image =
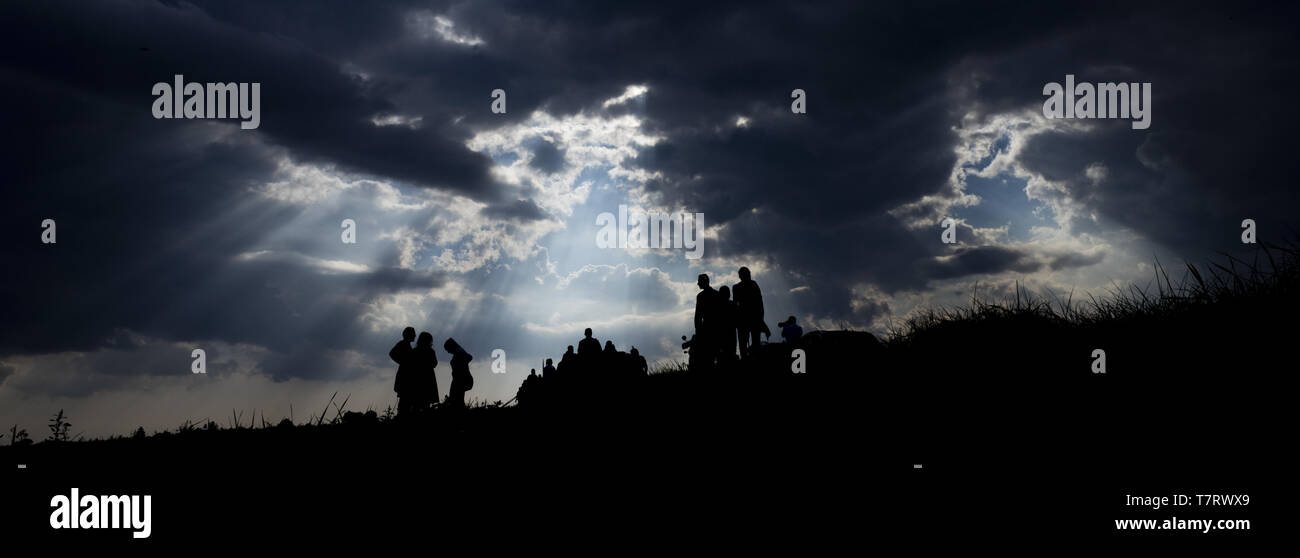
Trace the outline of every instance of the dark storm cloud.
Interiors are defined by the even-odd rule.
[[[1021,160],[1027,169],[1064,183],[1068,193],[1104,222],[1074,222],[1082,233],[1117,224],[1131,228],[1188,260],[1239,247],[1240,221],[1249,217],[1266,224],[1268,241],[1279,242],[1294,238],[1296,222],[1291,210],[1300,199],[1294,186],[1300,163],[1296,156],[1294,93],[1300,82],[1296,61],[1297,37],[1288,22],[1295,18],[1294,6],[1243,3],[1226,10],[1192,6],[1175,15],[1149,10],[1126,11],[1124,16],[1084,23],[1064,35],[970,58],[953,75],[972,78],[980,87],[966,87],[964,100],[988,114],[1045,98],[1024,94],[1039,91],[1046,82],[1063,82],[1066,73],[1076,74],[1076,82],[1151,82],[1153,121],[1148,130],[1132,130],[1127,121],[1095,121],[1099,129],[1089,134],[1050,133],[1037,136],[1025,147]],[[1096,162],[1105,166],[1105,178],[1089,177],[1085,171]]]
[[[531,221],[548,218],[547,214],[531,200],[520,199],[513,202],[507,202],[490,205],[482,210],[483,214],[496,219],[513,219],[523,221]]]
[[[1281,231],[1295,202],[1294,110],[1296,39],[1288,15],[1244,5],[1234,14],[1121,6],[1006,5],[866,6],[861,3],[419,3],[112,2],[84,4],[6,3],[1,100],[7,108],[6,193],[0,212],[6,263],[0,353],[94,349],[123,327],[166,340],[210,338],[266,345],[284,365],[268,373],[284,378],[296,358],[303,362],[373,339],[356,324],[360,307],[383,293],[436,286],[443,278],[378,268],[362,273],[327,273],[294,256],[233,261],[303,209],[271,203],[246,204],[245,191],[275,173],[277,154],[468,196],[488,204],[484,215],[527,221],[546,217],[536,204],[490,178],[490,160],[463,147],[474,132],[525,119],[531,112],[633,114],[662,141],[641,151],[635,164],[661,175],[647,189],[723,228],[706,256],[774,263],[804,290],[789,294],[801,313],[868,320],[886,310],[879,301],[854,304],[854,286],[870,282],[887,293],[923,289],[934,279],[1092,265],[1101,255],[1055,254],[1047,260],[997,245],[964,246],[950,255],[934,230],[910,230],[885,211],[927,195],[946,195],[961,116],[1042,106],[1041,85],[1070,74],[1154,82],[1153,126],[1145,132],[1106,124],[1090,135],[1045,134],[1032,141],[1020,156],[1025,167],[1058,181],[1104,220],[1129,226],[1191,257],[1231,242],[1241,218],[1257,218],[1265,231]],[[149,88],[179,72],[197,81],[261,81],[263,125],[214,144],[210,126],[151,118]],[[444,14],[482,46],[455,45],[418,30],[419,14]],[[532,145],[535,169],[561,170],[564,153],[545,141]],[[650,87],[646,97],[606,109],[600,105],[634,83]],[[35,243],[41,218],[59,220],[58,246]],[[490,114],[490,90],[507,89],[509,113]],[[790,114],[790,90],[806,90],[809,114]],[[375,126],[373,116],[420,118],[418,126]],[[1108,169],[1100,181],[1086,173],[1098,161]],[[464,324],[470,334],[492,335],[483,325]]]
[[[563,152],[552,143],[539,138],[533,138],[531,141],[525,142],[524,146],[533,151],[533,158],[530,162],[530,166],[540,171],[552,174],[563,170],[564,164]]]
[[[691,33],[690,23],[671,43],[655,42],[680,80],[647,79],[653,92],[645,106],[651,125],[669,138],[644,152],[642,165],[665,174],[649,186],[691,210],[704,212],[714,224],[731,222],[711,252],[717,255],[771,258],[810,278],[820,299],[807,307],[842,313],[852,283],[873,281],[887,290],[924,288],[928,280],[978,273],[1031,272],[1042,263],[1010,249],[991,247],[965,250],[945,264],[935,263],[943,251],[936,234],[914,239],[882,211],[928,194],[946,194],[956,138],[951,128],[967,111],[990,113],[1042,105],[1041,86],[1071,73],[1155,82],[1154,128],[1143,133],[1120,123],[1085,136],[1045,135],[1031,142],[1022,159],[1029,169],[1066,183],[1070,195],[1097,209],[1102,220],[1130,226],[1192,258],[1232,244],[1241,218],[1262,214],[1274,225],[1290,221],[1283,208],[1294,207],[1293,110],[1295,36],[1269,8],[1241,14],[1225,25],[1224,14],[1193,10],[1180,16],[1141,7],[1045,13],[962,5],[941,16],[909,8],[905,14],[836,12],[832,22],[811,11],[771,7],[718,17],[708,40]],[[795,86],[809,92],[809,115],[790,115],[788,93]],[[1097,257],[1077,255],[1056,257],[1052,269],[1095,263]],[[1109,170],[1100,182],[1087,176],[1087,166],[1100,162]],[[761,223],[746,224],[751,206],[766,210]],[[752,116],[749,128],[733,127],[734,114]],[[1095,224],[1083,222],[1074,225],[1082,233]]]
[[[81,13],[54,13],[60,6],[6,5],[7,39],[32,55],[6,59],[1,98],[6,106],[20,107],[7,122],[22,141],[6,142],[6,169],[13,177],[0,210],[8,262],[1,284],[6,295],[6,315],[0,322],[0,351],[7,353],[88,350],[113,345],[115,332],[127,329],[164,340],[214,339],[252,343],[293,354],[346,347],[368,336],[355,325],[365,303],[384,293],[437,286],[443,280],[438,275],[391,268],[348,274],[325,274],[306,258],[281,255],[250,262],[233,261],[270,232],[291,221],[302,210],[274,203],[248,204],[248,188],[271,177],[276,167],[273,150],[250,140],[251,134],[287,148],[294,157],[321,160],[388,176],[424,181],[464,192],[485,188],[486,162],[434,128],[416,132],[396,127],[375,128],[363,122],[369,112],[389,105],[342,75],[334,64],[287,42],[219,26],[189,5],[174,8],[142,3],[110,3],[71,7]],[[213,141],[231,123],[209,124],[152,119],[150,86],[174,73],[198,80],[263,82],[263,128]],[[34,227],[47,217],[57,220],[58,244],[46,246],[32,241]],[[321,367],[303,367],[298,374],[318,374]],[[356,135],[357,143],[344,148],[342,138]]]
[[[648,131],[667,138],[639,155],[638,164],[663,176],[647,185],[673,205],[704,213],[712,224],[731,223],[710,254],[779,260],[817,284],[808,306],[832,314],[846,311],[852,285],[872,281],[890,290],[923,286],[921,262],[942,254],[942,245],[907,232],[899,221],[881,215],[884,210],[943,189],[954,162],[953,112],[946,69],[974,49],[996,49],[1053,34],[1062,27],[1092,19],[1091,12],[1050,14],[1020,7],[1013,11],[986,7],[959,14],[842,5],[728,4],[581,5],[543,6],[522,4],[459,5],[446,11],[459,27],[485,39],[486,46],[461,53],[446,49],[401,49],[391,46],[360,59],[386,76],[415,71],[428,75],[426,98],[485,99],[483,92],[502,86],[511,94],[511,119],[539,107],[556,114],[599,111],[602,100],[618,96],[628,84],[647,84],[650,95],[607,110],[641,116]],[[810,114],[795,116],[788,109],[794,87],[808,91]],[[482,126],[492,117],[470,110],[467,122]],[[763,223],[738,223],[761,208]],[[738,115],[751,119],[746,129],[733,126]],[[541,152],[534,162],[545,166],[550,158]],[[527,52],[527,64],[516,55]]]
[[[880,300],[861,300],[853,308],[853,313],[855,317],[861,319],[863,323],[871,324],[877,319],[890,316],[892,312],[888,303]]]
[[[1049,260],[1048,265],[1051,270],[1060,270],[1073,268],[1084,267],[1097,264],[1103,260],[1106,254],[1099,252],[1094,254],[1064,254],[1053,257]]]
[[[359,274],[328,275],[300,260],[232,262],[270,232],[292,220],[300,210],[274,203],[246,204],[248,186],[271,175],[275,167],[266,149],[247,142],[210,143],[209,129],[139,118],[109,102],[87,102],[82,92],[35,79],[10,81],[3,94],[15,106],[55,107],[59,110],[18,112],[12,122],[40,140],[11,144],[8,150],[17,179],[0,211],[8,265],[2,283],[7,300],[5,319],[0,321],[0,341],[5,351],[40,352],[93,349],[122,327],[163,339],[214,338],[288,348],[306,337],[338,347],[349,332],[345,326],[322,328],[303,319],[301,325],[287,316],[301,315],[316,306],[336,324],[352,324],[359,305],[380,293],[438,285],[440,277],[404,270],[382,269]],[[47,246],[35,241],[42,218],[56,219],[59,243]]]
[[[258,33],[215,21],[206,12],[186,3],[172,7],[140,1],[83,5],[10,5],[10,40],[35,56],[16,58],[9,69],[12,78],[47,81],[117,105],[117,109],[142,118],[150,118],[151,88],[155,82],[170,82],[174,74],[183,74],[188,82],[260,82],[262,123],[257,132],[274,143],[287,147],[295,158],[306,161],[334,163],[349,169],[458,192],[481,199],[495,199],[500,191],[488,175],[489,159],[463,146],[468,130],[452,125],[450,112],[424,114],[419,129],[402,126],[375,126],[371,118],[396,112],[392,100],[405,84],[376,76],[368,80],[345,72],[343,59],[331,59],[309,49],[291,37]],[[58,35],[46,32],[54,27],[62,30]]]
[[[926,276],[943,279],[972,275],[997,273],[1006,270],[1010,270],[1022,273],[1037,271],[1044,265],[1020,250],[995,246],[961,247],[951,255],[927,261],[921,263]]]

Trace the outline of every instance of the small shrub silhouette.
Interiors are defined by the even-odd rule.
[[[50,422],[48,426],[51,431],[51,435],[46,440],[51,441],[60,442],[68,440],[68,431],[71,425],[67,420],[64,410],[60,409],[55,415],[51,417]]]
[[[15,423],[10,430],[10,446],[19,446],[28,445],[32,443],[27,431],[24,429],[20,429]]]

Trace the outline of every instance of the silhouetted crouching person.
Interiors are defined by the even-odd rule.
[[[452,355],[451,362],[451,385],[446,403],[450,408],[461,409],[465,407],[464,394],[473,387],[473,379],[468,366],[473,357],[455,342],[453,338],[448,338],[444,345],[444,349]]]
[[[796,343],[801,340],[803,332],[801,327],[796,324],[796,318],[790,315],[787,320],[776,324],[782,328],[781,334],[784,343],[791,344]]]

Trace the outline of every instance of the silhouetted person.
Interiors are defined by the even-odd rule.
[[[395,378],[394,389],[398,397],[398,415],[410,414],[417,397],[418,388],[413,381],[415,374],[412,370],[411,358],[412,350],[411,344],[416,338],[416,333],[414,327],[406,327],[402,333],[402,340],[396,343],[389,353],[390,358],[399,365]]]
[[[685,335],[681,336],[683,341],[682,346],[683,351],[688,353],[688,360],[687,369],[693,372],[699,370],[702,365],[703,359],[699,358],[696,350],[693,346],[696,338],[694,335],[688,340]]]
[[[593,337],[591,328],[585,328],[584,337],[578,344],[577,356],[575,370],[572,381],[575,386],[589,386],[600,366],[602,348],[599,340]]]
[[[718,288],[717,330],[716,332],[718,356],[721,361],[728,362],[736,359],[738,309],[735,303],[731,298],[731,290],[725,285]]]
[[[696,307],[694,317],[695,335],[691,341],[691,350],[697,363],[706,368],[710,368],[716,355],[716,342],[718,295],[717,291],[710,287],[707,274],[700,274],[697,279],[697,284],[701,290],[697,295]]]
[[[595,355],[601,352],[601,345],[598,339],[592,337],[592,328],[586,328],[584,332],[584,338],[578,343],[578,354],[583,355]]]
[[[757,283],[751,279],[750,270],[746,267],[741,267],[738,271],[740,282],[733,286],[733,299],[737,307],[737,332],[741,357],[749,354],[751,348],[760,346],[760,332],[767,329],[763,322],[764,318],[764,311],[761,291]]]
[[[556,368],[553,364],[553,360],[547,357],[543,371],[543,378],[553,378],[556,372]]]
[[[416,395],[414,399],[412,409],[418,413],[426,410],[439,399],[435,370],[437,363],[436,353],[432,347],[433,339],[431,334],[427,332],[421,332],[410,357],[414,381],[412,382]]]
[[[784,343],[796,343],[801,339],[803,332],[801,327],[796,324],[796,318],[790,315],[787,320],[777,324],[782,329],[781,333]]]
[[[580,374],[579,370],[581,366],[573,345],[569,345],[566,351],[562,356],[555,370],[554,381],[546,380],[552,386],[548,389],[548,393],[568,393],[570,387]]]
[[[516,400],[519,406],[523,407],[533,404],[538,397],[541,391],[541,379],[536,373],[536,369],[532,369],[519,388],[516,395]]]
[[[473,379],[468,366],[473,357],[469,354],[452,338],[448,338],[444,344],[444,349],[452,355],[451,362],[451,373],[452,377],[450,390],[446,402],[450,408],[456,409],[465,408],[464,394],[473,387]]]
[[[573,374],[576,366],[577,356],[573,346],[569,345],[560,362],[556,369],[557,377],[565,379]]]
[[[640,376],[644,376],[648,375],[648,365],[646,360],[635,347],[632,347],[630,353],[633,369],[636,375]]]
[[[600,362],[600,370],[607,378],[617,376],[620,371],[622,362],[619,353],[611,340],[607,340],[601,355]]]

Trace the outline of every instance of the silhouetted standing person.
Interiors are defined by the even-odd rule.
[[[578,343],[578,355],[595,355],[601,353],[601,345],[598,339],[593,337],[593,333],[591,328],[586,328],[584,332],[584,338]]]
[[[737,271],[741,281],[733,286],[733,298],[737,308],[737,332],[741,357],[750,354],[751,350],[760,345],[760,332],[767,328],[763,325],[764,311],[761,290],[756,282],[752,280],[750,270],[746,267],[742,267]]]
[[[697,284],[701,290],[697,295],[696,307],[694,317],[695,334],[692,340],[690,349],[699,364],[706,368],[711,368],[716,352],[716,329],[718,298],[718,293],[710,286],[707,274],[700,274],[697,279]]]
[[[411,361],[412,349],[411,344],[416,338],[416,333],[414,327],[406,327],[402,333],[402,339],[396,343],[389,353],[390,358],[399,365],[395,378],[394,389],[398,397],[398,415],[409,414],[412,409],[417,398],[418,388],[413,381],[415,374],[412,370],[414,365]]]
[[[543,369],[543,379],[553,379],[556,372],[556,368],[553,364],[552,359],[548,358],[545,361],[545,365]]]
[[[637,376],[644,376],[648,375],[648,367],[646,359],[639,352],[637,348],[632,347],[630,353],[634,371]]]
[[[573,345],[569,345],[566,351],[562,356],[560,361],[556,369],[556,376],[562,382],[567,381],[576,373],[577,363],[577,357]]]
[[[539,396],[542,390],[542,378],[538,376],[535,369],[531,369],[530,374],[526,377],[517,391],[516,396],[516,400],[521,407],[530,406]]]
[[[607,340],[600,357],[600,375],[599,381],[606,386],[612,381],[621,379],[621,375],[623,362],[622,358],[626,353],[618,351],[611,340]]]
[[[594,338],[591,327],[584,330],[584,338],[579,341],[577,354],[575,375],[573,374],[573,384],[581,386],[586,386],[594,376],[596,369],[600,367],[601,355],[601,345],[598,339]]]
[[[738,309],[735,303],[731,298],[731,290],[725,285],[718,288],[717,328],[718,350],[718,356],[721,361],[731,361],[736,358]]]
[[[473,387],[473,379],[468,366],[473,357],[469,354],[452,338],[448,338],[444,345],[445,350],[452,355],[451,362],[451,385],[446,402],[449,407],[459,409],[465,407],[464,394]]]
[[[433,339],[431,334],[427,332],[421,332],[410,357],[413,375],[410,383],[415,394],[412,404],[411,409],[417,413],[425,411],[433,404],[437,402],[439,397],[435,371],[437,364],[436,353],[432,347]]]
[[[572,366],[576,358],[575,350],[573,345],[568,345],[565,353],[562,355],[561,360],[557,367],[558,373],[563,374],[566,367]]]

